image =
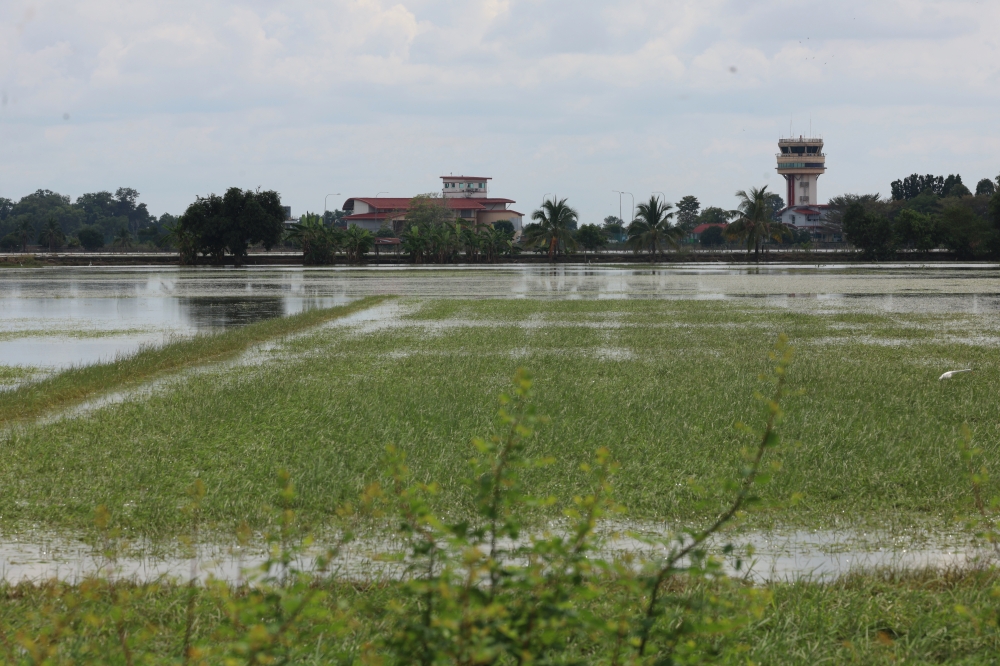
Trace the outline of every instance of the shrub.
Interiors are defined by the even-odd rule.
[[[104,232],[97,228],[92,226],[83,226],[77,232],[77,237],[80,243],[86,250],[93,251],[100,249],[104,246]]]

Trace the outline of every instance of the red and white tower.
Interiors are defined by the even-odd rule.
[[[786,179],[786,206],[814,205],[818,204],[817,180],[826,171],[823,149],[824,144],[822,138],[805,138],[800,135],[798,138],[780,139],[777,157],[777,172]]]

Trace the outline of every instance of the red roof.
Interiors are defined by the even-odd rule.
[[[490,180],[493,178],[488,177],[472,176],[468,176],[462,175],[458,176],[454,176],[448,175],[450,176],[441,176],[442,179],[455,179],[478,180]]]
[[[369,220],[381,220],[401,215],[405,213],[405,211],[396,211],[392,212],[371,213],[348,215],[343,218],[346,221]]]
[[[719,223],[706,223],[697,226],[691,230],[691,234],[701,234],[706,230],[711,227],[718,227],[725,228],[727,225]]]
[[[377,209],[407,209],[412,198],[389,198],[367,197],[353,197],[345,201],[345,205],[351,201],[361,201]]]

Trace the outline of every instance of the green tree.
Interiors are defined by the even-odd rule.
[[[515,228],[513,223],[509,220],[499,220],[494,222],[492,226],[494,229],[503,231],[512,235],[512,237],[515,232]]]
[[[293,224],[287,235],[288,239],[300,245],[303,251],[303,264],[308,265],[327,265],[333,262],[333,258],[340,243],[340,233],[326,226],[319,215],[307,213],[300,218],[298,223]]]
[[[601,228],[593,224],[586,224],[579,227],[575,236],[576,242],[587,250],[595,251],[606,244],[606,238]]]
[[[727,211],[718,207],[706,207],[698,217],[696,226],[703,224],[716,224],[727,225],[732,218],[738,214],[734,211]]]
[[[499,256],[511,253],[513,249],[513,241],[514,237],[513,224],[508,221],[500,221],[508,224],[504,225],[496,223],[491,227],[487,227],[481,230],[481,248],[487,261],[493,263],[497,261]]]
[[[54,216],[49,218],[47,225],[42,231],[39,236],[39,243],[49,247],[50,252],[53,252],[64,244],[65,240],[65,234]]]
[[[347,254],[348,260],[354,263],[360,263],[364,260],[364,256],[373,249],[375,241],[374,235],[369,231],[352,223],[344,233],[343,238],[343,246]]]
[[[984,178],[977,183],[975,195],[978,196],[991,196],[996,192],[996,188],[992,180]]]
[[[401,236],[401,243],[403,251],[409,254],[413,261],[418,264],[423,263],[429,251],[430,243],[428,228],[417,224],[408,224]]]
[[[674,213],[670,211],[673,205],[661,201],[658,197],[652,196],[648,202],[641,203],[636,207],[637,215],[628,228],[628,246],[634,250],[648,249],[651,263],[655,258],[657,253],[662,254],[665,245],[669,245],[675,248],[679,248],[679,241],[683,234],[683,230],[671,223]]]
[[[958,197],[967,196],[971,194],[967,187],[963,184],[960,174],[953,174],[945,178],[940,195],[943,197]]]
[[[895,252],[897,240],[892,223],[887,216],[874,210],[867,210],[862,201],[854,201],[847,208],[843,216],[843,231],[850,243],[862,251],[865,258],[878,260],[888,258]]]
[[[87,225],[80,227],[77,231],[77,237],[82,247],[89,251],[95,251],[103,247],[105,242],[105,237],[102,230],[94,226]]]
[[[121,227],[113,239],[112,243],[112,247],[125,253],[133,247],[133,239],[128,227]]]
[[[998,189],[990,199],[988,213],[990,219],[995,229],[1000,230],[1000,189]]]
[[[15,235],[18,239],[21,245],[21,252],[23,253],[27,251],[27,244],[34,235],[34,229],[29,218],[22,218],[19,223]]]
[[[699,237],[699,241],[701,245],[710,247],[723,245],[725,241],[724,231],[724,227],[713,225],[704,230]]]
[[[557,249],[561,245],[568,249],[575,249],[576,245],[572,232],[576,225],[578,218],[578,212],[566,204],[567,198],[559,200],[551,199],[544,201],[542,207],[532,213],[532,219],[537,222],[537,226],[525,231],[527,245],[547,246],[549,260],[553,262]]]
[[[940,226],[942,243],[960,259],[973,259],[982,257],[990,253],[997,246],[998,233],[990,221],[975,212],[967,202],[962,200],[955,200],[945,206],[941,214]]]
[[[700,209],[700,203],[696,197],[689,195],[684,197],[676,204],[677,216],[677,226],[685,231],[689,231],[697,225],[697,221]]]
[[[934,216],[906,208],[899,212],[894,221],[895,233],[899,243],[911,246],[920,251],[928,251],[938,246],[940,236],[937,223]]]
[[[622,220],[619,217],[611,215],[604,218],[603,223],[603,231],[608,238],[616,242],[621,242],[625,237],[625,228]]]
[[[242,265],[250,244],[262,243],[268,250],[280,241],[284,231],[284,213],[278,193],[272,190],[264,191],[243,190],[234,187],[227,190],[223,197],[212,194],[207,197],[199,197],[189,206],[180,220],[180,229],[194,239],[195,250],[221,263],[228,251],[237,267]]]
[[[727,238],[746,244],[748,257],[752,248],[758,263],[762,243],[769,238],[778,241],[789,234],[789,229],[783,224],[773,218],[771,198],[766,186],[759,188],[751,188],[749,192],[741,190],[736,193],[739,203],[736,211],[738,216],[726,229]]]

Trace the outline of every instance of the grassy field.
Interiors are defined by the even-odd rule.
[[[706,639],[697,653],[708,663],[741,666],[756,664],[994,664],[1000,641],[996,626],[963,615],[955,608],[988,609],[995,606],[996,574],[988,572],[950,573],[929,571],[906,574],[851,575],[832,584],[776,583],[758,589],[751,598],[739,584],[701,584],[671,590],[678,598],[693,602],[710,597],[727,608],[739,625],[734,631]],[[182,649],[190,591],[174,583],[136,586],[124,584],[113,588],[95,585],[89,587],[19,585],[0,589],[0,657],[11,663],[32,663],[19,648],[26,636],[38,636],[37,646],[52,638],[59,641],[64,663],[126,664],[121,644],[128,643],[133,663],[178,663]],[[391,629],[389,606],[400,603],[401,593],[396,584],[322,584],[318,600],[330,615],[314,612],[300,621],[289,653],[291,664],[358,663],[369,641],[384,639]],[[226,600],[197,589],[194,599],[192,643],[211,651],[233,640],[234,627]],[[612,617],[620,608],[620,590],[610,584],[581,609]],[[596,645],[579,635],[572,638],[582,646],[569,652],[583,663],[609,663],[593,655],[608,649],[607,640]],[[70,626],[59,626],[68,605],[90,620]]]
[[[967,421],[989,460],[995,459],[1000,431],[999,375],[992,315],[932,315],[788,310],[748,301],[646,301],[430,300],[381,305],[400,310],[381,325],[327,326],[271,350],[261,362],[199,373],[148,397],[105,407],[80,418],[8,429],[0,462],[0,521],[8,526],[86,527],[97,504],[107,504],[120,524],[141,534],[169,536],[185,529],[176,507],[196,476],[208,486],[204,517],[225,532],[244,520],[255,526],[277,469],[288,469],[300,490],[300,516],[314,527],[326,523],[339,503],[352,500],[377,475],[386,444],[404,449],[418,478],[442,482],[441,505],[456,513],[469,506],[463,485],[472,437],[491,434],[497,397],[520,365],[536,378],[538,411],[551,417],[531,446],[556,458],[555,466],[532,472],[531,483],[541,493],[570,498],[583,487],[577,468],[597,447],[607,446],[622,465],[616,491],[634,519],[689,521],[713,513],[726,495],[720,491],[698,492],[693,485],[734,476],[748,438],[733,427],[738,421],[759,422],[762,412],[753,394],[765,388],[758,375],[768,368],[767,352],[780,331],[788,334],[797,351],[788,382],[804,393],[787,401],[782,469],[767,488],[764,498],[781,506],[759,512],[756,522],[796,526],[890,525],[948,521],[969,511],[968,483],[955,446],[961,424]],[[137,361],[69,372],[3,398],[2,418],[39,414],[81,393],[77,388],[126,382],[218,357],[191,355],[184,346],[211,345],[210,338],[160,351],[173,365],[144,360],[142,374],[131,371]],[[978,372],[939,383],[940,372],[972,366]],[[795,492],[804,498],[793,507],[784,506]]]

